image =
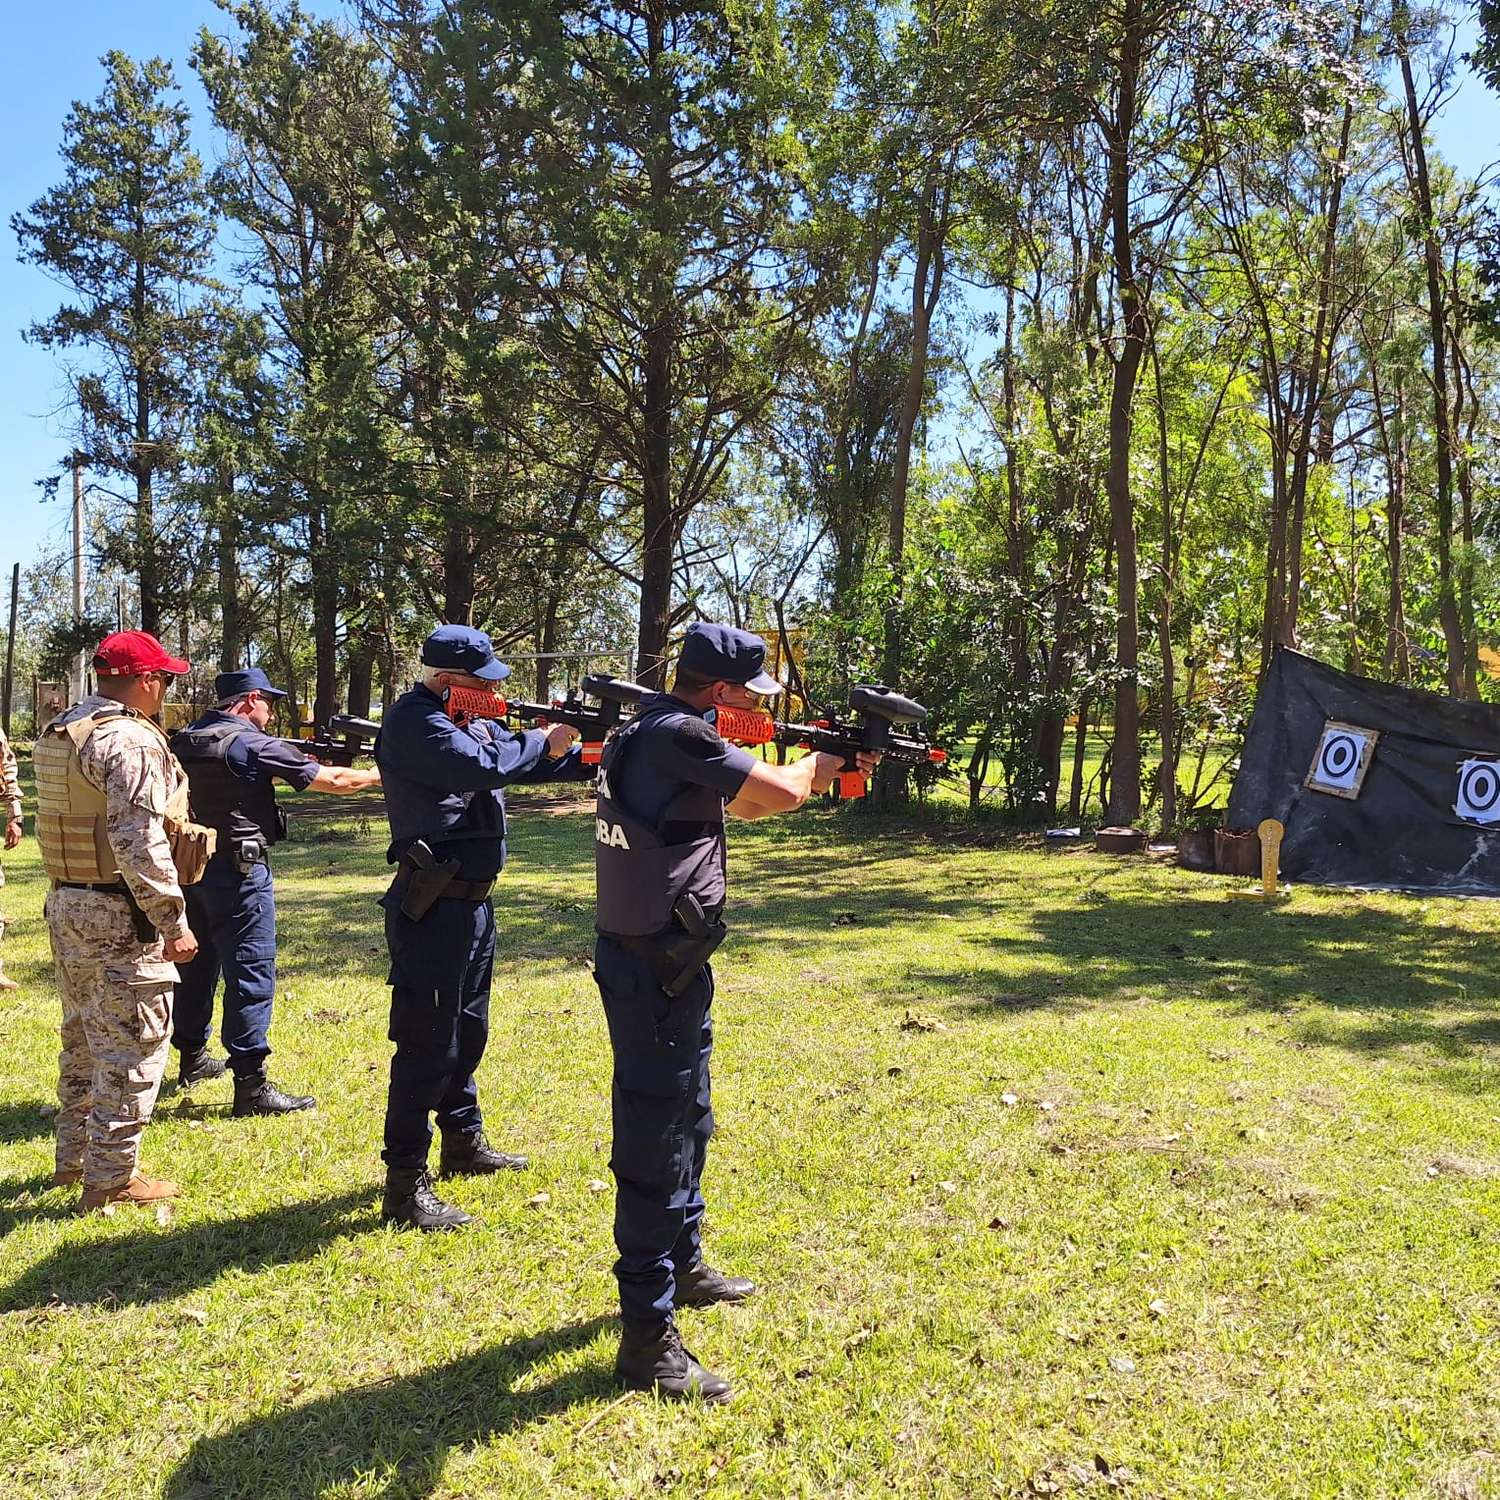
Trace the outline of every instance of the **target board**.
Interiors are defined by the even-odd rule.
[[[1460,819],[1484,825],[1500,822],[1500,761],[1474,758],[1461,762],[1458,767],[1457,790],[1454,811]]]
[[[1379,731],[1328,719],[1304,784],[1309,789],[1352,800],[1358,798],[1379,738]]]

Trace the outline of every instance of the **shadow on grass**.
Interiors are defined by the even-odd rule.
[[[46,1109],[55,1109],[55,1105],[39,1100],[24,1103],[0,1105],[0,1144],[14,1144],[31,1140],[51,1137],[54,1130],[52,1119],[42,1112]]]
[[[47,1172],[20,1179],[0,1180],[0,1239],[22,1224],[45,1220],[61,1220],[74,1216],[79,1191],[76,1187],[54,1192],[51,1173]],[[46,1202],[35,1201],[43,1194],[51,1195]]]
[[[71,1303],[145,1303],[172,1298],[207,1284],[230,1268],[249,1270],[307,1259],[335,1239],[375,1224],[374,1215],[350,1217],[354,1210],[372,1204],[372,1190],[366,1189],[267,1209],[256,1214],[165,1229],[142,1227],[117,1236],[60,1245],[0,1293],[0,1312],[43,1306],[55,1300]],[[126,1209],[120,1213],[142,1213],[146,1210]]]
[[[1292,1015],[1307,1003],[1329,1008],[1335,1016],[1301,1026],[1296,1033],[1303,1043],[1371,1054],[1419,1042],[1452,1059],[1489,1051],[1500,1041],[1500,1019],[1493,1014],[1493,997],[1500,993],[1500,951],[1482,934],[1444,927],[1396,909],[1297,910],[1226,901],[1216,895],[1169,895],[1158,900],[1113,895],[1093,906],[1042,906],[1031,912],[1021,930],[997,931],[989,941],[999,961],[984,962],[985,939],[969,937],[960,975],[935,966],[912,974],[913,983],[938,985],[979,1013],[999,1014],[1048,1007],[1064,1009],[1117,1000],[1139,987],[1161,986],[1176,1001],[1203,999],[1230,1006],[1241,1014]],[[1046,954],[1049,966],[1027,976],[1023,960],[1029,953]]]
[[[599,1317],[530,1337],[514,1339],[435,1368],[349,1390],[241,1423],[222,1433],[199,1439],[166,1484],[166,1500],[312,1500],[338,1486],[375,1481],[384,1500],[419,1500],[437,1488],[451,1451],[477,1445],[612,1392],[609,1367],[595,1363],[518,1392],[516,1382],[540,1362],[591,1343],[614,1319]]]

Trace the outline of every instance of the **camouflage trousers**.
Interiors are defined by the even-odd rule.
[[[0,910],[0,943],[2,943],[7,924],[7,920],[4,913]],[[3,865],[0,865],[0,890],[5,887],[5,879]],[[3,974],[3,952],[0,952],[0,974]]]
[[[177,967],[164,959],[160,937],[145,945],[136,938],[129,907],[122,897],[108,893],[62,888],[48,894],[45,910],[62,1001],[62,1045],[59,1061],[59,1113],[57,1119],[56,1164],[58,1171],[82,1170],[85,1188],[112,1188],[128,1182],[137,1165],[141,1138],[153,1110],[168,1059],[171,1010]]]

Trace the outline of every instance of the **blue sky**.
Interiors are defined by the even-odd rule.
[[[9,7],[0,75],[0,363],[0,580],[7,580],[13,562],[28,565],[66,535],[66,506],[40,503],[34,482],[54,472],[67,446],[56,410],[65,393],[53,357],[22,342],[19,329],[54,312],[60,300],[58,289],[37,270],[17,263],[9,219],[44,193],[62,175],[58,153],[62,122],[73,100],[95,98],[102,84],[99,56],[114,47],[137,56],[162,55],[173,59],[190,104],[202,115],[202,97],[185,59],[201,26],[228,29],[213,0],[54,0],[54,4]],[[1464,173],[1475,174],[1500,156],[1500,99],[1467,73],[1437,128],[1438,146]],[[316,13],[339,13],[338,0],[303,0]],[[215,144],[206,130],[200,134],[199,149],[211,159]]]

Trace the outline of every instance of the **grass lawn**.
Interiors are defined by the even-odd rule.
[[[163,1095],[143,1161],[187,1188],[170,1217],[132,1209],[83,1222],[49,1181],[56,1028],[35,841],[8,859],[6,966],[25,986],[0,1006],[0,1488],[5,1500],[573,1496],[1013,1496],[1474,1497],[1499,1493],[1500,1451],[1500,905],[1304,890],[1275,910],[1233,899],[1225,881],[1083,852],[929,837],[862,813],[821,811],[733,830],[734,933],[719,964],[718,1134],[708,1170],[711,1258],[765,1285],[753,1304],[684,1314],[690,1346],[737,1384],[732,1406],[686,1409],[615,1390],[607,1045],[590,970],[592,863],[588,817],[517,797],[482,1095],[493,1140],[533,1155],[530,1174],[453,1183],[450,1196],[484,1221],[469,1233],[424,1239],[378,1225],[387,994],[375,896],[384,884],[383,822],[304,796],[278,870],[284,940],[273,1076],[319,1096],[318,1113],[280,1121],[231,1121],[228,1082]]]

